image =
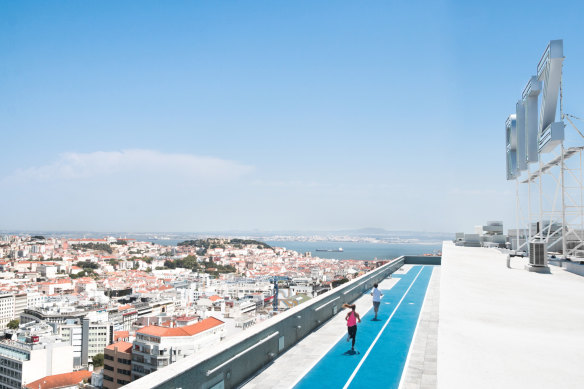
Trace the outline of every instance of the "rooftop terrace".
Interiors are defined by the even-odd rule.
[[[511,261],[511,269],[506,268],[506,255],[495,249],[455,247],[449,242],[444,244],[440,293],[438,337],[438,386],[444,388],[568,388],[582,387],[584,380],[584,370],[581,365],[584,360],[584,278],[566,271],[562,268],[551,266],[551,274],[540,274],[523,270],[528,260],[514,256]]]
[[[278,323],[266,321],[241,334],[249,340],[233,339],[217,349],[174,364],[130,384],[128,388],[167,388],[186,387],[217,388],[242,386],[249,389],[263,387],[309,387],[313,384],[305,380],[316,377],[319,387],[371,387],[377,383],[383,387],[420,388],[521,388],[580,387],[584,379],[584,371],[580,366],[584,358],[584,278],[553,266],[549,275],[524,271],[525,259],[513,257],[510,268],[506,268],[506,255],[496,249],[457,247],[445,241],[441,266],[422,265],[423,259],[415,266],[402,258],[274,318]],[[364,321],[359,324],[355,354],[344,353],[351,348],[343,340],[346,333],[343,311],[338,308],[344,300],[355,301]],[[367,294],[373,282],[379,282],[384,294],[378,322],[371,322],[371,297]],[[243,370],[252,368],[253,372],[243,379]],[[309,328],[314,320],[323,322]],[[288,335],[293,325],[295,337]]]

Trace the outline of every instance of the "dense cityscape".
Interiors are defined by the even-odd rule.
[[[89,385],[116,388],[213,345],[255,324],[293,307],[356,277],[383,263],[378,261],[324,259],[247,239],[224,239],[216,238],[187,240],[171,246],[124,238],[62,238],[37,235],[2,235],[0,239],[0,325],[5,334],[0,346],[0,384],[4,387],[39,387],[40,381],[52,385],[56,382],[85,382]]]

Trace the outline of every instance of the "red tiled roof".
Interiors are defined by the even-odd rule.
[[[115,350],[117,347],[118,352],[123,352],[128,353],[131,351],[133,344],[128,342],[122,341],[118,341],[120,342],[117,342],[107,346],[106,349],[111,350]]]
[[[171,336],[192,336],[215,327],[224,323],[224,322],[215,318],[211,317],[199,322],[194,324],[181,327],[170,328],[157,326],[148,326],[141,329],[137,331],[137,333],[156,336],[160,337]]]
[[[90,371],[82,370],[78,371],[48,376],[45,377],[30,383],[26,385],[26,388],[33,389],[53,389],[71,386],[77,384],[85,379],[90,379],[92,374]]]
[[[129,336],[129,331],[114,331],[114,336],[113,334],[114,341],[116,341],[122,338],[122,339],[130,337]]]
[[[196,316],[182,316],[175,319],[178,321],[191,321],[199,318]]]
[[[123,305],[118,307],[118,312],[119,312],[133,308],[131,304],[126,304],[128,305]]]

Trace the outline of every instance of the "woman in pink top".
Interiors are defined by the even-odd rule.
[[[353,304],[347,304],[343,304],[343,308],[351,308],[351,311],[348,312],[345,319],[347,322],[348,335],[347,340],[348,341],[352,338],[352,351],[354,351],[355,340],[356,336],[357,328],[357,320],[360,324],[361,320],[359,314],[355,310],[357,305]]]

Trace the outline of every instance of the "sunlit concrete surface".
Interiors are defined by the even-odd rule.
[[[440,286],[441,266],[436,266],[433,271],[431,279],[426,293],[426,297],[421,311],[418,325],[414,337],[403,374],[400,389],[432,389],[437,387],[437,339],[438,335]]]
[[[495,249],[457,247],[446,241],[443,248],[440,290],[438,341],[438,388],[582,388],[584,384],[584,278],[552,265],[550,274],[539,274],[524,270],[526,259],[512,258],[511,269],[506,267],[506,255]]]

